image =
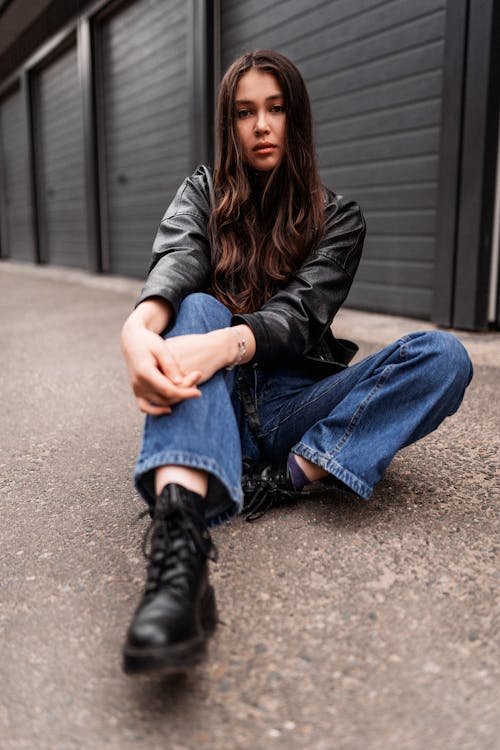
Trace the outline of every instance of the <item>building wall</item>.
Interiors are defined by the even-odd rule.
[[[102,142],[101,185],[101,203],[103,217],[102,234],[105,270],[121,275],[144,277],[150,260],[151,245],[157,225],[180,183],[190,171],[190,139],[191,131],[188,74],[189,35],[187,5],[184,0],[139,0],[118,9],[97,22],[100,79],[99,94],[99,131]]]
[[[42,260],[51,264],[82,268],[88,268],[88,240],[86,204],[89,197],[86,192],[85,183],[82,103],[79,86],[76,41],[72,39],[69,46],[64,48],[58,55],[33,73],[31,82],[33,109],[34,158],[37,202],[39,251]]]
[[[325,184],[358,200],[369,225],[364,255],[347,304],[363,309],[436,319],[443,324],[452,324],[457,304],[455,277],[466,278],[466,255],[458,265],[454,260],[460,247],[459,217],[463,214],[458,187],[463,156],[462,135],[474,131],[474,107],[470,107],[468,131],[462,124],[464,91],[475,86],[465,78],[471,55],[478,55],[478,35],[485,37],[481,81],[492,35],[478,8],[464,0],[419,0],[309,0],[278,0],[272,4],[259,0],[97,0],[93,2],[54,0],[0,60],[0,256],[76,266],[136,277],[145,276],[156,226],[181,181],[200,160],[209,161],[211,77],[220,50],[221,71],[241,52],[256,47],[274,47],[293,59],[306,79],[312,100],[319,162]],[[488,260],[483,253],[480,279],[473,295],[479,300]],[[484,0],[491,14],[499,7],[500,0]],[[475,35],[467,48],[467,34],[476,28]],[[205,22],[212,15],[215,29]]]
[[[35,261],[35,251],[33,237],[31,233],[31,198],[29,176],[28,126],[26,120],[23,92],[19,86],[0,100],[0,221],[2,254],[20,261]]]
[[[239,53],[257,47],[276,48],[295,61],[306,79],[313,104],[319,160],[324,182],[335,190],[355,198],[364,209],[368,230],[363,258],[348,303],[359,308],[429,317],[432,303],[434,258],[436,241],[437,186],[446,1],[442,0],[423,0],[418,3],[396,0],[378,2],[363,0],[312,1],[308,3],[292,0],[270,4],[263,0],[242,3],[238,0],[226,0],[222,6],[222,54],[224,67]]]

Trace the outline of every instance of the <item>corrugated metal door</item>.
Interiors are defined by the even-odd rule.
[[[2,206],[2,256],[25,261],[33,261],[35,253],[31,227],[31,196],[29,182],[27,128],[21,90],[16,92],[0,102],[0,139],[3,199]]]
[[[84,169],[82,110],[76,50],[73,46],[48,65],[34,74],[33,85],[35,152],[37,184],[38,227],[41,259],[52,264],[86,268],[89,264],[89,260]]]
[[[421,0],[417,4],[404,0],[338,0],[334,2],[290,0],[271,5],[263,0],[245,3],[240,0],[222,0],[222,44],[224,69],[240,52],[257,47],[272,47],[289,56],[298,66],[306,79],[313,103],[320,165],[325,184],[357,200],[364,209],[368,227],[364,256],[348,302],[353,307],[429,318],[431,313],[436,227],[438,160],[446,0]]]
[[[101,172],[103,185],[103,230],[104,264],[106,269],[123,275],[144,277],[150,258],[152,241],[159,221],[180,184],[190,171],[190,134],[188,70],[188,4],[183,0],[139,0],[102,21],[100,29],[100,58],[102,74],[100,105],[104,150],[101,156]]]

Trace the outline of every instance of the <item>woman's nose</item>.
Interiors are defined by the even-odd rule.
[[[257,133],[262,132],[269,132],[269,127],[267,117],[267,113],[263,111],[264,112],[258,112],[256,121],[255,126],[255,130]]]

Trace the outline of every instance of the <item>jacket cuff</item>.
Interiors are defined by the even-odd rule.
[[[268,363],[276,359],[280,354],[277,350],[276,343],[269,334],[269,330],[258,313],[251,313],[247,314],[237,314],[232,316],[231,322],[231,326],[244,324],[250,328],[254,336],[256,345],[255,353],[250,362],[253,363],[257,362],[261,364]]]
[[[144,301],[153,297],[160,297],[171,305],[173,316],[169,325],[171,325],[175,322],[180,304],[179,296],[165,290],[165,288],[159,285],[151,284],[146,283],[135,303],[134,308],[135,308]]]

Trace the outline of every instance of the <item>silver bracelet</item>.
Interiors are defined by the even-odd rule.
[[[235,367],[239,365],[247,353],[246,348],[246,342],[245,338],[240,336],[237,331],[234,331],[238,339],[238,354],[234,362],[230,365],[226,366],[226,371],[232,371]]]

